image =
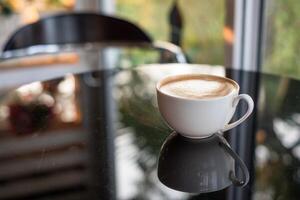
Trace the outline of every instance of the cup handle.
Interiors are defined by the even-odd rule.
[[[237,126],[241,123],[246,119],[248,118],[248,117],[252,112],[254,107],[254,103],[252,99],[249,95],[245,94],[240,94],[234,99],[233,104],[234,108],[238,104],[240,100],[245,100],[247,102],[248,106],[248,108],[245,114],[238,120],[232,123],[226,125],[224,129],[220,131],[224,132],[233,128]]]
[[[250,175],[249,177],[249,172],[246,165],[245,164],[241,159],[231,148],[223,136],[217,134],[220,140],[220,145],[235,161],[238,165],[238,166],[242,171],[242,179],[237,178],[234,172],[235,171],[230,171],[229,177],[233,184],[236,186],[244,187],[249,181]]]

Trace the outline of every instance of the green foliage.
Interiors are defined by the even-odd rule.
[[[119,117],[124,127],[129,127],[132,129],[136,139],[136,143],[138,147],[142,150],[146,150],[148,154],[156,157],[158,154],[163,141],[170,132],[170,130],[164,123],[159,113],[157,108],[153,104],[155,97],[153,93],[155,87],[155,83],[145,74],[141,73],[137,71],[124,71],[123,76],[125,75],[130,76],[130,81],[126,84],[120,85],[117,92],[120,96],[119,103]],[[147,90],[147,88],[151,88],[151,90]],[[127,95],[126,92],[130,94],[131,95]]]
[[[300,36],[299,32],[300,28],[300,6],[299,1],[295,0],[277,1],[273,0],[268,3],[266,7],[266,19],[265,52],[263,63],[263,70],[269,72],[279,74],[283,74],[291,76],[296,78],[300,78]]]
[[[189,58],[193,62],[197,63],[220,64],[224,64],[224,50],[223,31],[225,11],[225,6],[224,8],[225,1],[215,0],[208,1],[202,0],[178,0],[179,8],[184,22],[183,35],[183,47]],[[147,32],[156,40],[163,40],[168,41],[170,32],[169,27],[169,21],[168,23],[170,9],[173,4],[173,0],[162,0],[164,1],[156,0],[118,0],[117,5],[116,14],[135,23],[141,27]]]
[[[300,78],[300,35],[298,32],[300,29],[300,5],[298,0],[288,0],[284,1],[274,0],[270,0],[266,2],[266,20],[263,56],[263,71],[269,72],[275,74],[282,74],[298,78]],[[224,64],[224,43],[222,34],[224,25],[225,13],[225,5],[226,1],[214,0],[207,1],[203,0],[178,0],[180,11],[182,15],[184,23],[183,38],[183,48],[192,62],[196,63],[219,64]],[[152,36],[155,40],[169,40],[169,26],[168,22],[169,14],[173,1],[169,0],[160,1],[158,0],[117,0],[117,15],[136,23]]]
[[[215,0],[208,1],[202,0],[196,0],[192,1],[180,0],[179,3],[184,20],[184,32],[183,47],[192,61],[196,63],[217,64],[224,65],[224,48],[223,33],[225,10],[225,1]]]

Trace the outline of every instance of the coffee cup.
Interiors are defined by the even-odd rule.
[[[183,74],[181,75],[174,75],[166,77],[159,81],[156,86],[158,106],[162,116],[169,126],[177,132],[186,137],[191,138],[203,138],[208,137],[217,132],[223,132],[231,129],[242,123],[251,113],[253,110],[254,104],[252,98],[246,94],[239,94],[239,86],[235,81],[225,77],[203,74]],[[247,104],[247,111],[241,118],[234,122],[229,123],[233,116],[240,100],[244,100]]]

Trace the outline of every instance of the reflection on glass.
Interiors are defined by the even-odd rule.
[[[209,137],[200,139],[194,139],[186,138],[175,132],[172,132],[164,142],[160,152],[158,164],[158,176],[161,182],[173,189],[190,193],[199,193],[203,194],[215,192],[215,194],[225,192],[223,190],[233,184],[235,187],[241,187],[248,184],[249,176],[248,170],[243,161],[239,157],[231,148],[223,136],[219,135],[217,133]],[[235,166],[241,167],[243,176],[241,177],[237,177],[235,171]]]
[[[264,199],[268,200],[279,199],[289,199],[293,200],[299,199],[300,195],[299,190],[300,185],[299,178],[299,173],[300,161],[297,150],[300,139],[300,125],[297,121],[300,110],[299,104],[297,98],[297,88],[299,88],[299,84],[295,81],[289,81],[285,78],[281,79],[270,76],[265,76],[263,80],[263,84],[265,87],[262,95],[264,95],[265,101],[261,106],[262,110],[260,110],[260,122],[258,130],[256,134],[256,174],[254,199],[256,200]]]
[[[118,100],[120,124],[122,128],[118,130],[118,137],[116,141],[117,161],[117,184],[119,189],[118,198],[121,199],[184,199],[188,196],[183,193],[173,191],[160,183],[157,177],[156,167],[157,163],[157,156],[162,143],[169,130],[163,123],[158,112],[156,105],[152,103],[156,100],[153,91],[155,87],[155,78],[148,75],[142,71],[124,71],[116,76],[116,91],[114,91],[115,96]]]
[[[41,199],[45,198],[54,199],[102,199],[92,197],[91,193],[102,194],[99,188],[110,191],[113,187],[100,183],[113,175],[106,173],[110,169],[104,164],[107,160],[108,148],[115,148],[117,198],[122,200],[133,199],[164,199],[168,200],[201,199],[229,199],[225,190],[220,194],[209,194],[195,195],[177,192],[166,187],[158,181],[156,168],[158,155],[162,144],[170,132],[169,128],[165,125],[157,109],[155,93],[155,84],[160,77],[170,74],[182,72],[202,72],[222,75],[225,71],[223,67],[209,68],[196,66],[189,68],[170,65],[155,70],[155,66],[146,66],[133,70],[103,70],[96,73],[96,81],[87,83],[85,77],[92,74],[88,73],[81,75],[67,75],[61,78],[42,82],[36,82],[6,93],[2,92],[0,99],[0,199]],[[298,200],[300,196],[299,128],[300,105],[298,92],[300,87],[300,82],[292,80],[287,81],[271,75],[262,75],[259,99],[256,129],[256,145],[248,148],[255,148],[255,174],[254,187],[250,189],[253,194],[252,199],[257,200],[281,199]],[[114,101],[116,106],[114,110],[110,110],[107,105],[107,101]],[[119,118],[109,121],[106,115],[117,114]],[[107,143],[106,138],[109,132],[111,138],[115,138],[114,143]],[[111,92],[113,97],[105,101],[105,97]],[[115,126],[116,132],[108,130],[111,125]],[[17,130],[12,129],[12,124],[16,124]],[[107,84],[112,78],[112,85]],[[72,111],[66,114],[68,110]]]
[[[118,103],[119,116],[119,120],[116,143],[116,156],[118,196],[119,199],[168,199],[172,200],[191,199],[203,199],[211,197],[205,194],[198,196],[194,196],[190,194],[176,191],[166,187],[158,180],[157,173],[157,158],[162,144],[164,140],[171,131],[165,124],[158,111],[156,103],[155,88],[156,82],[162,77],[171,73],[190,73],[192,72],[218,74],[224,77],[225,71],[223,67],[210,68],[206,66],[179,66],[175,65],[165,65],[160,67],[156,67],[152,65],[143,66],[133,71],[126,70],[119,73],[115,76],[115,82],[116,86],[113,92],[114,97]],[[214,197],[218,195],[213,194]],[[223,194],[218,196],[225,196]]]
[[[64,78],[45,82],[35,82],[30,84],[24,85],[9,93],[2,95],[0,101],[0,158],[1,162],[0,167],[0,199],[25,199],[42,198],[50,195],[54,198],[72,196],[72,191],[76,191],[76,196],[82,197],[85,192],[86,178],[85,172],[86,166],[86,152],[85,148],[86,144],[85,137],[78,127],[81,123],[77,99],[75,97],[76,87],[76,81],[73,75],[69,75]],[[73,110],[72,121],[69,116],[67,121],[62,117],[66,113],[64,109]]]

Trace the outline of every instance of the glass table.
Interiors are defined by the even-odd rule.
[[[73,73],[63,73],[51,78],[43,77],[41,82],[36,74],[18,84],[18,80],[0,85],[0,199],[118,199],[122,200],[137,199],[154,200],[158,199],[171,200],[193,199],[264,200],[286,199],[293,200],[300,199],[300,81],[273,75],[229,69],[219,66],[166,64],[168,65],[146,65],[131,69],[106,69],[90,70]],[[241,87],[240,93],[249,93],[255,101],[255,108],[250,118],[241,125],[224,134],[231,145],[248,166],[251,176],[249,184],[243,188],[231,187],[217,192],[204,194],[191,194],[179,192],[166,187],[157,178],[157,161],[161,146],[172,130],[166,126],[158,111],[155,92],[155,83],[163,76],[181,73],[206,73],[229,77],[237,81]],[[234,117],[242,116],[247,106],[241,103]],[[10,79],[0,75],[0,82]]]

